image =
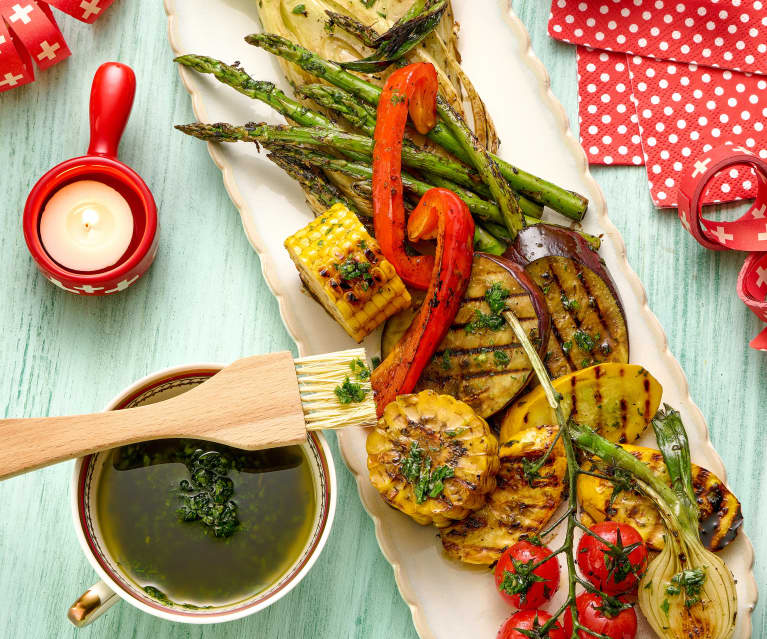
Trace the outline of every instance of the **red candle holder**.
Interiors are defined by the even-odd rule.
[[[116,62],[109,62],[100,66],[94,77],[90,100],[90,143],[87,155],[70,159],[57,165],[42,176],[31,190],[24,209],[23,228],[26,242],[39,270],[50,282],[71,293],[81,295],[110,295],[126,289],[146,272],[154,260],[158,245],[157,230],[158,226],[156,205],[150,189],[135,171],[117,159],[118,146],[132,107],[136,85],[135,75],[130,67]],[[40,235],[40,218],[47,203],[58,190],[71,183],[82,180],[95,180],[114,188],[128,202],[133,216],[134,227],[130,245],[116,264],[98,271],[84,272],[70,269],[52,259],[42,243]]]

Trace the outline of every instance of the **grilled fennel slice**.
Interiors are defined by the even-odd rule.
[[[524,535],[535,534],[539,532],[557,509],[564,496],[567,465],[563,444],[559,441],[531,485],[524,468],[525,462],[534,462],[542,457],[556,436],[558,427],[546,425],[525,430],[517,434],[512,441],[503,444],[499,452],[500,468],[496,479],[497,487],[489,496],[485,505],[464,519],[441,530],[440,535],[446,554],[465,563],[489,565],[498,560],[504,549],[516,542]]]
[[[497,326],[483,326],[476,318],[494,316],[489,303],[506,304],[518,317],[533,339],[546,341],[549,328],[548,316],[540,293],[521,267],[502,258],[476,253],[473,263],[471,278],[462,303],[446,336],[438,347],[430,364],[425,368],[415,390],[430,389],[449,394],[468,404],[482,417],[488,417],[505,407],[526,387],[532,374],[530,363],[508,324],[496,313]]]
[[[331,30],[327,29],[328,19],[327,10],[350,17],[367,26],[380,35],[386,33],[413,4],[402,0],[378,0],[374,3],[364,3],[359,0],[260,0],[255,3],[264,31],[290,39],[328,60],[350,62],[368,56],[372,51],[358,39],[337,26]],[[466,97],[471,105],[473,128],[481,144],[493,152],[497,151],[499,142],[491,118],[471,82],[461,69],[458,48],[458,25],[454,19],[452,8],[449,4],[436,28],[422,43],[405,56],[407,63],[428,62],[434,65],[438,75],[440,93],[458,113],[465,115],[463,105]],[[281,59],[280,64],[284,74],[290,83],[296,87],[316,82],[316,78],[292,64]],[[363,76],[369,81],[382,85],[390,72],[398,67],[394,65],[382,73]]]
[[[664,525],[657,509],[648,498],[630,489],[621,490],[613,496],[616,489],[613,482],[587,475],[580,475],[578,479],[578,497],[582,510],[582,522],[586,525],[607,520],[630,524],[639,532],[650,549],[660,551],[664,546]],[[715,551],[722,549],[734,539],[743,522],[743,518],[740,503],[717,476],[702,467],[692,464],[693,487],[699,510],[700,535],[703,545],[710,550]],[[660,451],[635,445],[623,445],[622,447],[648,466],[657,476],[670,485],[670,480]],[[599,464],[593,463],[598,473],[605,473]],[[585,463],[584,468],[588,470],[589,466]]]
[[[366,444],[368,458],[367,463],[371,482],[388,504],[413,518],[417,523],[443,526],[462,518],[485,502],[485,496],[495,488],[495,476],[498,470],[498,444],[487,423],[466,404],[452,397],[427,390],[416,394],[399,396],[385,408],[383,416],[368,436]]]

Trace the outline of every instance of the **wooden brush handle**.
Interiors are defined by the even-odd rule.
[[[201,439],[249,450],[301,443],[306,440],[305,423],[292,355],[284,352],[238,360],[195,388],[175,397],[155,404],[123,410],[76,416],[0,420],[0,480],[53,463],[128,444],[155,439],[183,437]]]

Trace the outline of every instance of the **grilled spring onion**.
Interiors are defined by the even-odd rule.
[[[734,633],[737,607],[737,597],[734,580],[730,571],[721,559],[703,546],[698,534],[698,513],[692,483],[689,444],[679,413],[667,407],[653,419],[653,427],[672,482],[671,488],[660,482],[649,469],[626,451],[609,443],[584,426],[570,425],[570,431],[576,444],[611,465],[626,470],[634,476],[640,489],[654,502],[662,517],[667,531],[664,549],[649,565],[639,584],[638,599],[640,608],[655,632],[663,639],[728,639]]]

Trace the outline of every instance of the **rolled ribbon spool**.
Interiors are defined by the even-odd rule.
[[[678,195],[678,214],[683,225],[700,244],[709,250],[734,250],[750,252],[739,274],[737,285],[738,296],[760,320],[767,323],[767,162],[748,149],[738,146],[725,145],[710,150],[686,167],[680,180]],[[702,197],[710,180],[719,172],[734,165],[744,165],[753,169],[757,178],[757,195],[753,204],[743,216],[733,221],[715,221],[704,218],[702,214]],[[756,350],[767,351],[767,327],[749,343]]]

